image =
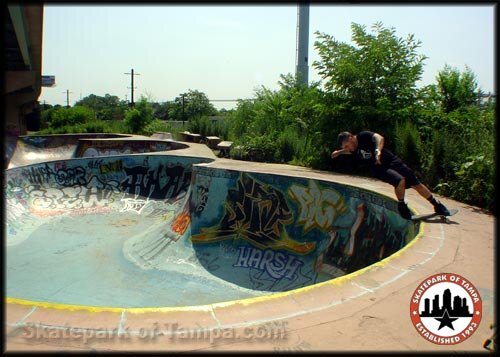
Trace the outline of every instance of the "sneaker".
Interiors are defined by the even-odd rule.
[[[439,202],[438,204],[434,206],[435,212],[436,213],[439,215],[448,216],[450,215],[450,213],[446,207],[441,203]]]
[[[398,210],[401,216],[406,219],[411,219],[412,215],[411,211],[409,209],[406,203],[402,202],[399,202],[398,205]]]

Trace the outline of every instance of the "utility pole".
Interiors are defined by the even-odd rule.
[[[178,102],[180,101],[181,102],[182,114],[182,118],[183,126],[184,128],[185,116],[185,103],[188,102],[185,98],[186,94],[184,93],[179,97],[175,98],[175,101]]]
[[[181,96],[182,100],[182,116],[183,126],[184,128],[185,114],[185,96],[184,92]]]
[[[131,88],[130,86],[131,92],[131,99],[130,106],[134,106],[134,75],[141,75],[138,73],[134,73],[134,68],[133,70],[132,68],[130,73],[123,73],[131,76]]]
[[[296,64],[296,77],[301,84],[308,85],[308,48],[309,26],[309,3],[301,3],[298,5],[297,28],[297,41]]]
[[[62,92],[62,93],[66,93],[66,99],[67,105],[66,105],[69,109],[69,95],[70,93],[72,94],[73,92],[69,92],[69,90],[66,90],[66,92]]]

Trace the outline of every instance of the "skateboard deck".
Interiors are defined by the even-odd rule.
[[[449,221],[447,217],[455,215],[458,211],[458,209],[449,209],[450,214],[446,216],[447,215],[441,215],[434,212],[432,213],[417,215],[412,216],[411,219],[413,221],[418,221],[427,219],[435,217],[439,217],[447,222]]]

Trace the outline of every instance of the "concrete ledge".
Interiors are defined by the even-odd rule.
[[[219,156],[226,157],[228,157],[229,156],[229,152],[232,146],[233,142],[231,141],[221,141],[217,146],[217,150],[219,150]]]

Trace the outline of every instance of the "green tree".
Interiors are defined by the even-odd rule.
[[[168,120],[175,119],[171,117],[171,114],[172,110],[178,105],[174,102],[170,102],[166,101],[168,102],[156,103],[150,103],[152,104],[154,117],[163,120]]]
[[[41,120],[44,125],[42,125],[53,129],[67,126],[71,126],[88,122],[93,120],[93,111],[86,107],[63,107],[59,106],[46,110],[42,111],[41,116]]]
[[[169,112],[172,118],[175,118],[175,120],[184,120],[188,121],[192,118],[199,118],[203,116],[208,116],[217,114],[217,110],[215,108],[210,102],[206,94],[197,90],[190,90],[186,93],[182,93],[177,97],[175,101],[177,105],[171,108]]]
[[[297,81],[293,74],[280,75],[279,90],[273,90],[263,87],[255,89],[254,100],[240,100],[235,111],[227,116],[229,128],[229,138],[240,148],[234,151],[234,157],[276,162],[292,162],[309,166],[313,166],[322,158],[325,147],[322,130],[327,124],[327,119],[329,115],[329,107],[323,104],[324,99],[323,92],[319,87],[319,83],[313,82],[309,85],[305,85]]]
[[[145,97],[141,97],[139,101],[135,103],[135,106],[131,108],[126,112],[125,117],[125,122],[131,133],[138,134],[142,132],[147,125],[153,121],[153,109],[150,103],[148,103]]]
[[[372,26],[373,34],[368,33],[365,26],[354,23],[351,24],[353,46],[339,41],[332,36],[316,31],[319,40],[314,43],[320,57],[320,61],[314,61],[313,66],[324,80],[325,89],[341,99],[348,105],[350,114],[355,121],[362,127],[376,129],[387,127],[395,118],[412,117],[412,109],[417,93],[416,81],[420,80],[423,70],[423,62],[427,57],[416,52],[422,43],[416,40],[412,34],[408,35],[405,39],[397,37],[393,28],[385,28],[379,21]]]
[[[436,77],[439,90],[442,110],[446,113],[449,113],[460,108],[476,104],[478,101],[480,92],[478,88],[478,84],[475,75],[467,65],[465,71],[461,73],[457,68],[453,68],[449,65],[445,65],[445,68],[439,72],[437,77]]]
[[[84,106],[89,108],[93,111],[95,119],[106,120],[116,120],[123,119],[126,108],[127,110],[127,105],[124,101],[120,101],[119,97],[113,95],[107,94],[103,97],[92,94],[88,96],[75,103],[75,107],[78,106]]]
[[[234,140],[237,138],[241,138],[247,132],[249,124],[253,121],[254,113],[254,104],[252,100],[242,100],[238,100],[236,110],[228,115],[229,137],[230,139]]]

